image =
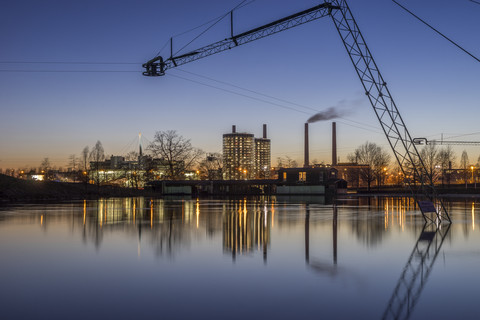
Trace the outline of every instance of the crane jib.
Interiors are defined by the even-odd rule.
[[[149,76],[160,76],[164,75],[166,70],[216,53],[230,49],[239,45],[248,43],[255,40],[263,38],[267,36],[323,17],[331,14],[332,10],[339,10],[340,6],[335,6],[328,2],[321,4],[266,24],[233,36],[233,29],[231,38],[225,39],[184,54],[176,56],[172,56],[164,60],[160,55],[143,64],[144,71],[142,75]]]

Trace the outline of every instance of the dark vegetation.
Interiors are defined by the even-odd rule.
[[[153,192],[145,190],[140,190],[116,187],[108,186],[99,186],[90,184],[57,182],[49,181],[37,181],[23,180],[0,174],[0,201],[15,201],[38,200],[56,200],[95,199],[101,197],[145,196],[154,196]]]

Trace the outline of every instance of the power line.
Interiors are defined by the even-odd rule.
[[[298,109],[255,97],[216,86],[199,81],[183,77],[170,73],[169,75],[188,81],[212,88],[230,93],[265,103],[275,106],[305,114],[310,116],[313,114]],[[263,96],[279,101],[303,107],[311,110],[318,113],[318,110],[292,102],[261,93],[256,91],[235,85],[222,81],[181,70],[184,72],[193,74],[215,82],[224,84],[229,85],[236,88],[254,93]],[[378,130],[378,127],[352,120],[347,118],[339,117],[340,119],[358,124],[359,125],[370,127]],[[341,122],[349,126],[358,128],[379,134],[383,134],[377,130],[374,130],[353,125],[348,123]]]
[[[224,17],[226,15],[224,14],[221,15],[216,17],[212,19],[197,26],[180,33],[173,35],[173,38],[183,35],[202,27],[220,19]],[[242,5],[241,4],[236,7],[233,9],[231,10],[237,10],[242,8],[256,1],[257,0],[252,0]],[[230,11],[227,13],[228,14]],[[168,44],[168,39],[167,42]]]
[[[204,34],[214,26],[217,24],[233,11],[240,7],[243,4],[248,0],[242,0],[240,3],[231,10],[227,12],[223,15],[217,20],[207,28],[195,37],[180,49],[175,52],[175,56],[177,54]]]
[[[183,35],[189,33],[193,31],[209,24],[215,22],[214,25],[216,24],[224,18],[230,11],[225,14],[223,14],[203,23],[197,26],[176,34],[171,37],[172,39]],[[243,3],[247,0],[245,0],[231,10],[232,11],[240,9],[256,1],[257,0],[252,0],[246,3]],[[167,40],[159,51],[153,56],[155,57],[159,56],[167,46],[170,41],[171,40]],[[181,49],[177,51],[177,53],[193,42],[195,40],[202,35],[212,27],[213,27],[213,25],[209,27],[194,39],[191,41]]]
[[[445,141],[446,140],[460,137],[472,135],[480,134],[480,132],[476,132],[472,133],[464,134],[453,136],[446,138],[442,139]]]
[[[125,62],[97,62],[75,61],[71,61],[73,62],[65,61],[0,61],[1,64],[58,64],[79,65],[140,65],[143,63]]]
[[[466,53],[477,61],[480,62],[480,59],[476,57],[458,44],[439,31],[429,24],[416,15],[405,7],[398,3],[397,1],[393,0],[392,1],[410,14],[423,23],[447,40]]]
[[[7,69],[3,69],[5,70],[0,70],[0,72],[10,72],[31,73],[139,73],[138,71],[134,71],[112,70],[29,70]]]
[[[191,72],[183,70],[179,68],[174,69],[182,72],[190,74],[212,81],[239,89],[256,94],[262,96],[282,102],[303,108],[316,112],[320,111],[314,108],[293,102],[283,99],[269,95],[253,90],[233,84],[228,82],[215,79],[205,76]],[[379,127],[368,124],[356,121],[347,118],[341,117],[337,117],[340,119],[376,129]],[[382,133],[378,131],[370,130],[369,131],[377,133]],[[354,127],[361,128],[360,127],[345,123],[348,125]],[[295,111],[305,113],[305,112],[295,109]],[[211,86],[221,90],[224,90],[215,86]],[[361,129],[367,130],[369,129],[362,128]],[[260,101],[264,101],[262,98]],[[247,96],[250,97],[252,96]]]
[[[214,79],[210,77],[205,76],[191,72],[183,70],[179,68],[174,69],[179,71],[193,75],[212,81],[222,84],[226,85],[243,90],[249,92],[262,96],[282,102],[297,106],[303,108],[316,112],[320,111],[319,110],[311,107],[296,103],[269,95],[253,90],[243,87],[227,82],[219,80]]]
[[[311,115],[310,113],[306,112],[290,107],[286,106],[276,103],[262,99],[254,97],[244,94],[230,90],[201,82],[196,80],[190,79],[169,73],[168,75],[171,76],[195,83],[212,88],[223,91],[240,96],[248,98],[254,100],[262,102],[276,106],[286,109],[309,115]]]

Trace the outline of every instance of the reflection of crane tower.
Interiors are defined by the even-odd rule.
[[[442,246],[443,242],[449,231],[450,225],[443,229],[439,228],[434,224],[425,224],[421,233],[398,281],[395,289],[384,313],[382,319],[408,319],[412,313],[431,271]]]
[[[420,156],[382,76],[351,12],[345,0],[333,0],[311,8],[239,34],[234,35],[233,26],[233,10],[231,14],[231,37],[174,57],[172,46],[170,57],[165,60],[160,56],[155,57],[144,64],[145,71],[142,73],[147,76],[159,76],[164,75],[166,70],[233,48],[326,16],[331,17],[342,40],[360,80],[402,171],[405,177],[414,177],[406,180],[416,200],[427,200],[429,205],[419,205],[425,220],[440,221],[444,218],[450,222],[450,218],[442,202],[437,197],[433,182]],[[420,182],[421,192],[414,192],[412,187],[415,183],[414,178]],[[435,209],[432,213],[431,207]]]

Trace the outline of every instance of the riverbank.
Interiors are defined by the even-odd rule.
[[[101,197],[124,197],[147,196],[156,196],[152,191],[108,186],[100,186],[88,184],[76,183],[70,183],[47,181],[34,181],[19,179],[0,174],[0,201],[5,202],[27,201],[40,200],[66,200],[89,199],[95,199]]]
[[[439,185],[435,186],[436,191],[439,196],[445,198],[475,198],[480,197],[480,184],[477,189],[474,184],[468,184],[466,188],[464,184],[457,184],[453,185]],[[411,196],[411,191],[408,187],[404,186],[392,186],[383,186],[380,188],[375,187],[368,190],[366,188],[350,189],[348,192],[349,195],[356,196],[384,196],[388,197],[395,196],[407,197]],[[419,186],[415,190],[421,193]]]

